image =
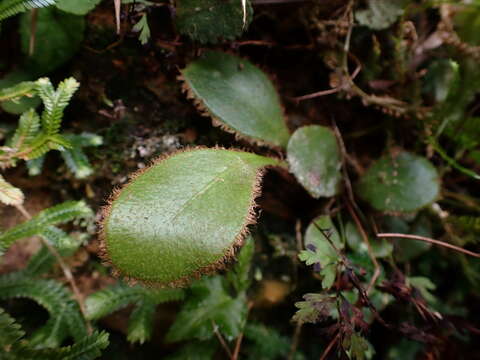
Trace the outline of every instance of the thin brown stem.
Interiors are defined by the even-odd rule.
[[[340,336],[340,335],[339,331],[337,334],[331,341],[325,350],[320,358],[320,360],[325,360],[328,355],[335,344],[337,343]]]
[[[30,28],[29,49],[29,56],[33,56],[35,48],[36,33],[37,27],[38,13],[38,9],[36,8],[31,10],[31,16]]]
[[[347,207],[361,235],[363,240],[367,246],[369,256],[371,260],[374,265],[375,269],[372,277],[367,288],[367,294],[369,294],[380,274],[380,267],[378,262],[373,252],[368,236],[365,231],[362,225],[360,220],[353,209],[351,204],[347,200]]]
[[[87,320],[85,304],[82,296],[76,284],[75,280],[71,271],[69,267],[55,248],[48,241],[41,237],[39,237],[43,245],[47,247],[47,248],[54,257],[60,266],[63,272],[65,277],[69,283],[73,293],[75,299],[79,305],[80,310],[85,320],[87,328],[88,333],[91,334],[93,330],[89,321]],[[28,211],[21,205],[17,205],[16,207],[19,212],[28,220],[32,218]]]
[[[228,345],[218,330],[218,326],[216,325],[214,321],[212,321],[213,330],[222,347],[225,351],[230,359],[233,355]]]
[[[231,360],[237,360],[240,352],[241,346],[243,340],[244,334],[244,330],[238,335],[233,354],[231,357]],[[253,302],[249,302],[247,306],[247,311],[246,320],[247,320],[249,312],[253,306]]]
[[[422,236],[410,234],[392,233],[378,233],[376,237],[383,238],[405,238],[423,241],[429,243],[445,247],[456,251],[473,257],[480,258],[480,254],[462,248],[442,241],[437,240]]]
[[[302,322],[298,322],[295,328],[294,334],[293,335],[292,342],[290,350],[288,357],[288,360],[293,360],[297,349],[298,347],[301,331],[303,324]]]

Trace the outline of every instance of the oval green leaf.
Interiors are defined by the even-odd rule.
[[[314,198],[327,197],[335,195],[338,190],[338,185],[341,179],[340,167],[341,169],[340,151],[334,133],[326,127],[315,125],[301,127],[293,134],[288,143],[287,152],[287,157],[290,169],[300,183]]]
[[[72,58],[80,48],[84,37],[85,21],[83,17],[70,14],[61,11],[53,7],[38,9],[38,16],[35,28],[31,27],[31,17],[30,13],[23,14],[20,18],[20,25],[19,30],[21,42],[22,50],[25,55],[29,55],[32,28],[35,29],[35,43],[34,56],[29,56],[25,66],[30,72],[42,76],[47,73],[52,71]]]
[[[253,210],[255,205],[254,200],[258,193],[263,167],[280,164],[278,160],[244,152],[220,149],[195,149],[178,153],[157,161],[154,165],[134,176],[132,181],[114,195],[110,204],[106,209],[101,233],[106,257],[120,273],[132,279],[172,286],[181,285],[198,276],[222,268],[233,254],[234,247],[241,244],[247,231],[247,226],[255,222]]]
[[[203,43],[216,43],[222,40],[233,40],[242,34],[247,28],[252,19],[253,10],[249,0],[245,0],[245,15],[243,6],[241,0],[179,0],[176,4],[176,11],[175,22],[177,29],[180,33],[188,36],[193,40]]]
[[[285,147],[289,138],[289,132],[284,119],[283,110],[276,90],[267,75],[248,61],[232,55],[219,52],[208,51],[199,59],[191,63],[183,70],[180,79],[184,81],[184,87],[189,98],[193,98],[197,106],[203,113],[212,117],[214,125],[220,126],[225,130],[256,143],[281,147]]]
[[[403,151],[397,154],[387,154],[374,163],[360,180],[357,189],[358,195],[379,211],[392,212],[414,212],[430,204],[438,197],[440,188],[439,176],[434,166],[427,159],[407,152]]]

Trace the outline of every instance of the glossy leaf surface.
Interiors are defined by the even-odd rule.
[[[379,211],[396,212],[412,212],[420,209],[430,204],[438,197],[440,188],[439,180],[439,176],[434,166],[427,159],[407,152],[403,151],[397,154],[388,154],[384,156],[372,165],[360,180],[357,189],[359,195],[373,207]]]
[[[312,196],[316,198],[332,196],[336,194],[341,177],[340,169],[341,165],[339,148],[334,133],[326,127],[315,125],[303,127],[297,130],[292,136],[289,141],[287,149],[287,157],[290,169],[298,180]]]
[[[182,78],[189,97],[193,98],[199,107],[213,118],[214,124],[219,125],[224,129],[255,142],[284,147],[288,143],[289,133],[284,120],[283,110],[276,90],[267,75],[248,61],[235,56],[219,52],[208,51],[204,56],[188,65],[182,72]]]
[[[253,211],[254,199],[258,192],[258,185],[263,167],[278,164],[277,160],[245,152],[220,149],[195,149],[188,151],[177,153],[157,163],[137,176],[117,194],[107,210],[103,226],[103,234],[108,258],[121,273],[130,277],[157,283],[176,285],[186,282],[191,278],[219,267],[232,255],[232,246],[241,243],[246,232],[247,225],[254,222]]]

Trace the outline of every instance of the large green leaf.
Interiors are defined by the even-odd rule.
[[[181,71],[185,88],[188,92],[188,97],[193,98],[201,111],[211,116],[215,125],[219,125],[226,130],[259,143],[285,147],[289,138],[289,132],[285,124],[283,112],[279,97],[273,85],[268,76],[250,62],[232,55],[219,52],[208,51],[203,57],[191,63]]]
[[[426,159],[420,156],[412,154],[408,152],[403,151],[396,154],[388,154],[384,156],[372,165],[360,180],[357,189],[359,196],[369,203],[377,210],[391,212],[412,212],[420,209],[435,201],[439,194],[440,187],[439,176],[434,166]]]
[[[341,169],[340,152],[335,136],[331,130],[325,127],[316,125],[302,127],[294,132],[289,141],[287,149],[287,157],[290,169],[299,181],[314,198],[334,196],[336,194],[341,176],[340,167]]]
[[[79,15],[84,15],[95,8],[95,6],[102,0],[57,0],[56,6],[61,10],[72,14]]]
[[[242,243],[248,224],[254,222],[253,209],[263,166],[277,165],[279,161],[250,153],[220,149],[196,149],[178,153],[157,162],[151,167],[137,174],[131,182],[115,195],[113,200],[106,210],[102,233],[107,257],[122,274],[145,281],[166,284],[181,284],[193,277],[205,272],[211,272],[218,267],[222,268],[224,263],[232,254],[232,247]]]
[[[180,33],[187,35],[192,39],[204,43],[215,43],[221,40],[233,40],[243,32],[251,21],[253,11],[249,0],[246,0],[246,16],[244,25],[244,16],[242,0],[180,0],[177,2],[176,15],[176,26]]]
[[[35,36],[35,47],[33,56],[30,57],[26,65],[29,71],[42,75],[53,70],[67,61],[79,50],[82,41],[85,24],[83,17],[73,15],[60,11],[53,7],[38,10],[38,15]],[[30,42],[31,38],[31,19],[30,14],[26,13],[21,16],[20,25],[20,30],[22,50],[25,54],[29,53]]]

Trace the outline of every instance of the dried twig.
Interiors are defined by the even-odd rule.
[[[392,233],[378,233],[376,237],[383,238],[406,238],[411,239],[418,240],[441,246],[451,249],[464,254],[469,255],[473,257],[480,258],[480,254],[462,248],[442,241],[437,240],[422,236],[410,234]]]
[[[116,25],[117,34],[120,34],[120,16],[121,4],[121,0],[114,0],[115,11],[115,15]]]
[[[90,323],[87,319],[86,307],[82,296],[77,286],[74,278],[70,268],[65,262],[54,246],[51,245],[48,241],[41,237],[39,237],[43,245],[47,247],[47,248],[54,257],[60,266],[63,272],[65,277],[69,283],[73,293],[75,299],[79,305],[80,310],[83,316],[86,323],[88,333],[91,334],[93,330]],[[21,205],[17,205],[16,207],[19,212],[28,220],[32,218],[28,211]]]
[[[333,347],[338,341],[340,336],[340,332],[338,332],[336,336],[332,339],[327,347],[320,358],[320,360],[325,360]]]

